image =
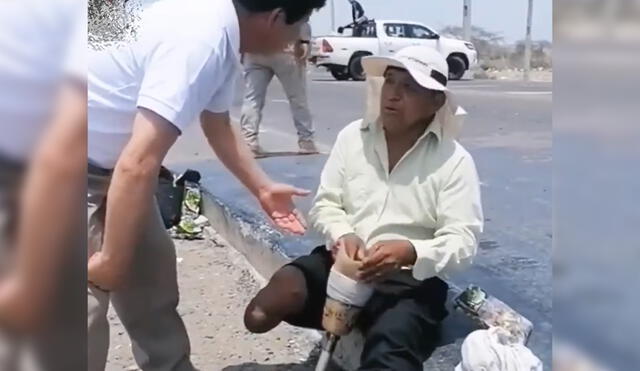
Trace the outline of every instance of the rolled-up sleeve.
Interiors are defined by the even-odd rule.
[[[438,201],[437,210],[437,227],[433,239],[423,240],[410,240],[416,251],[417,259],[413,269],[413,276],[418,280],[424,280],[436,276],[446,279],[452,274],[465,269],[472,263],[477,251],[478,237],[483,229],[483,213],[481,204],[480,185],[475,165],[471,156],[467,154],[460,159],[448,179],[443,185],[437,197]]]
[[[319,188],[316,196],[314,200],[314,205],[310,212],[310,219],[315,229],[322,233],[328,240],[331,244],[336,241],[345,234],[353,233],[354,229],[349,222],[348,217],[343,204],[345,165],[344,156],[345,134],[343,130],[339,135],[326,163],[322,172]]]

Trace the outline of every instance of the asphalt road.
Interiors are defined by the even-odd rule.
[[[551,179],[552,175],[552,106],[551,83],[528,83],[509,81],[480,80],[451,82],[450,87],[468,114],[460,141],[474,156],[481,177],[486,224],[477,259],[472,269],[454,280],[461,286],[471,283],[479,284],[532,320],[536,327],[529,345],[543,360],[547,369],[551,364],[552,287],[551,243],[552,239]],[[309,96],[319,147],[322,151],[328,151],[341,128],[362,116],[364,104],[364,82],[337,82],[325,73],[314,71],[310,73]],[[269,151],[293,151],[297,147],[295,130],[291,121],[288,103],[279,83],[273,83],[270,87],[261,130],[261,144]],[[168,164],[209,159],[213,156],[197,125],[192,125],[170,152]],[[232,116],[239,118],[242,101],[242,86],[239,80]]]

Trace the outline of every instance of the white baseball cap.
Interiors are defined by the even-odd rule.
[[[392,56],[388,57],[372,56],[362,58],[362,66],[367,76],[378,77],[383,76],[388,67],[395,67],[407,70],[416,81],[420,85],[427,89],[441,91],[448,91],[447,86],[449,70],[448,65],[444,57],[435,49],[422,46],[410,46],[402,49]]]

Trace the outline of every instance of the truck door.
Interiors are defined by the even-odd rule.
[[[407,25],[412,42],[412,45],[418,45],[433,48],[440,51],[439,35],[427,28],[423,26],[417,25]]]
[[[406,24],[396,23],[385,23],[383,26],[383,34],[379,35],[381,46],[380,51],[382,55],[388,55],[393,54],[405,47],[412,45],[412,40],[409,36],[409,30]]]

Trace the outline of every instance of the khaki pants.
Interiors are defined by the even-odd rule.
[[[306,93],[306,67],[300,63],[289,53],[281,53],[271,56],[253,55],[249,54],[245,55],[244,62],[245,95],[242,109],[241,124],[242,133],[247,141],[252,145],[257,143],[260,125],[268,87],[275,74],[280,81],[289,101],[295,127],[300,140],[313,140],[314,130]]]
[[[78,237],[76,242],[70,241],[74,246],[69,257],[64,262],[63,274],[59,277],[59,285],[56,289],[53,302],[46,308],[50,320],[48,324],[37,333],[27,337],[7,333],[0,330],[0,371],[56,371],[85,370],[87,366],[86,359],[86,311],[84,293],[86,289],[86,235]],[[15,227],[16,202],[19,191],[19,184],[24,172],[17,166],[0,157],[0,275],[4,273],[13,254],[10,237]]]
[[[107,293],[89,285],[87,317],[88,321],[88,351],[89,371],[104,371],[109,345],[109,326],[107,318],[107,311],[111,302],[131,339],[134,357],[139,367],[145,371],[170,371],[195,370],[190,361],[190,344],[184,324],[176,309],[179,301],[176,268],[176,257],[174,245],[163,225],[157,204],[149,205],[151,216],[145,229],[140,231],[140,243],[137,247],[129,280],[124,288],[116,292]],[[98,174],[90,168],[89,180],[88,211],[89,253],[101,250],[106,208],[105,196],[109,181],[109,174]]]

